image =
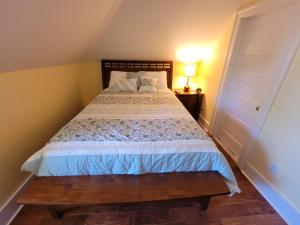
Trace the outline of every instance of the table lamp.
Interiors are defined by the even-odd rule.
[[[185,86],[184,87],[184,92],[189,92],[190,90],[189,82],[189,78],[195,76],[196,70],[196,64],[186,64],[184,68],[184,76],[188,77],[187,78],[187,82]]]

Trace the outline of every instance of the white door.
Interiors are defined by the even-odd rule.
[[[235,161],[239,161],[242,155],[256,137],[267,115],[289,65],[293,57],[299,40],[300,30],[300,9],[299,4],[294,4],[280,7],[256,15],[240,19],[230,59],[222,92],[219,98],[219,103],[217,110],[215,124],[213,130],[213,134],[223,147]]]

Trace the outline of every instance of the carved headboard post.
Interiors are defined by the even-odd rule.
[[[103,89],[108,87],[110,78],[110,75],[111,71],[125,71],[129,72],[146,71],[166,71],[167,73],[167,82],[168,88],[172,88],[173,65],[173,61],[153,61],[133,60],[103,60],[101,61],[102,73],[102,77]]]

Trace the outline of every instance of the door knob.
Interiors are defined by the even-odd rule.
[[[260,106],[256,106],[256,111],[260,111]]]

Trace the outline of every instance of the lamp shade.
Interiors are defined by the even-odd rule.
[[[195,76],[196,70],[196,64],[186,64],[184,68],[184,76],[189,77]]]

